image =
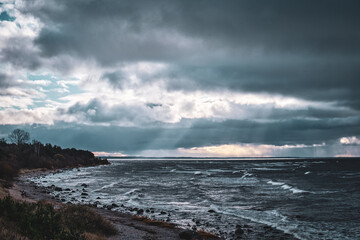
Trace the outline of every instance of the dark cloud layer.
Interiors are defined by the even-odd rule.
[[[68,54],[82,58],[92,58],[104,65],[112,65],[120,62],[143,61],[158,61],[170,64],[172,68],[162,74],[168,81],[168,89],[192,90],[221,88],[239,91],[266,92],[322,101],[335,101],[342,105],[360,109],[360,69],[360,34],[358,30],[360,19],[360,5],[358,1],[197,1],[107,1],[87,1],[55,1],[40,8],[28,8],[49,25],[43,29],[36,41],[44,56],[50,57],[64,54]],[[120,88],[125,80],[121,72],[106,73],[103,79]],[[155,79],[142,78],[143,82]]]
[[[81,55],[92,56],[104,61],[123,60],[143,60],[148,57],[152,60],[168,60],[164,57],[173,46],[167,46],[167,39],[157,39],[151,34],[151,30],[165,30],[179,33],[185,36],[201,39],[208,45],[219,48],[243,49],[251,51],[255,47],[260,47],[267,53],[274,53],[278,52],[329,56],[334,55],[357,57],[360,51],[358,26],[360,5],[357,1],[302,1],[292,2],[291,1],[229,1],[225,2],[215,1],[154,1],[150,3],[146,1],[55,1],[36,11],[45,22],[57,24],[57,28],[45,28],[38,39],[38,44],[44,49],[44,54],[51,55],[61,54],[66,50],[75,52]],[[182,49],[173,49],[170,54],[182,55],[177,51]],[[132,38],[136,36],[143,36],[148,38]]]

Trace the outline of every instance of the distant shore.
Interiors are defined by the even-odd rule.
[[[112,223],[119,232],[115,235],[108,238],[109,239],[161,239],[165,240],[178,239],[220,239],[220,238],[212,234],[200,231],[201,232],[194,232],[196,231],[182,229],[175,225],[170,223],[149,219],[140,215],[135,215],[112,211],[108,209],[102,209],[91,206],[90,207]],[[37,186],[28,180],[28,178],[54,173],[63,170],[32,169],[34,170],[22,170],[19,175],[15,180],[13,186],[9,189],[9,193],[12,198],[21,201],[25,201],[31,203],[42,201],[54,205],[55,208],[60,208],[64,205],[71,205],[71,203],[66,203],[49,195],[50,191],[46,188]],[[25,192],[25,197],[20,193]]]

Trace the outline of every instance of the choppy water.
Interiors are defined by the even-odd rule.
[[[228,239],[237,225],[248,223],[254,228],[248,232],[249,236],[256,233],[260,227],[266,225],[300,239],[360,239],[360,159],[319,159],[245,160],[214,159],[196,160],[132,159],[130,160],[113,160],[111,165],[76,169],[32,179],[37,184],[45,186],[54,185],[71,191],[51,192],[54,196],[67,201],[89,203],[99,202],[99,206],[115,204],[126,206],[113,208],[113,210],[127,211],[131,208],[153,209],[154,213],[144,211],[144,215],[177,223],[184,226],[195,226],[223,234]],[[89,184],[83,191],[82,183]],[[86,190],[87,196],[81,195]]]

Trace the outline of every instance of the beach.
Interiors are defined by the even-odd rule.
[[[184,229],[172,224],[160,221],[156,221],[140,216],[133,214],[123,213],[106,209],[89,206],[94,210],[114,225],[118,231],[118,233],[108,238],[113,240],[117,239],[132,240],[143,239],[147,240],[158,239],[162,240],[183,239],[221,239],[209,233],[201,232],[197,233],[194,231]],[[24,201],[30,203],[35,203],[40,201],[52,204],[56,210],[66,204],[72,204],[70,203],[66,203],[60,200],[57,200],[53,197],[49,195],[49,189],[39,186],[28,180],[31,178],[42,176],[59,172],[63,170],[35,170],[31,171],[23,171],[15,180],[13,186],[9,189],[9,193],[12,198],[20,201]],[[194,238],[181,238],[179,237],[185,234],[185,237],[193,234]],[[21,193],[25,191],[25,196]]]

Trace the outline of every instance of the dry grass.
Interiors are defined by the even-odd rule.
[[[145,223],[153,226],[157,226],[161,227],[170,228],[172,229],[175,228],[175,225],[164,221],[150,219],[145,217],[139,216],[134,216],[133,218],[136,220],[141,221]]]
[[[10,184],[7,181],[0,179],[0,199],[3,198],[8,195],[8,190],[5,188]]]
[[[64,205],[63,209],[61,209],[61,213],[64,225],[68,227],[70,231],[71,230],[76,229],[77,231],[81,231],[98,235],[103,235],[108,236],[113,235],[117,233],[117,229],[112,225],[112,223],[107,220],[101,215],[97,213],[92,209],[86,206],[82,205]]]
[[[13,225],[8,223],[1,218],[0,219],[0,239],[13,240],[27,240],[29,239],[23,236],[24,235],[19,234],[19,229],[14,226]]]
[[[43,239],[72,240],[104,240],[108,236],[116,234],[117,230],[110,222],[106,220],[92,209],[85,206],[75,205],[64,205],[59,209],[55,209],[53,205],[42,202],[33,203],[29,203],[21,201],[16,201],[8,196],[0,200],[0,240],[5,239],[26,239],[21,236],[24,235],[32,239]]]
[[[86,232],[82,235],[84,236],[86,240],[106,240],[107,238],[103,236],[99,236],[99,235],[92,233]]]

